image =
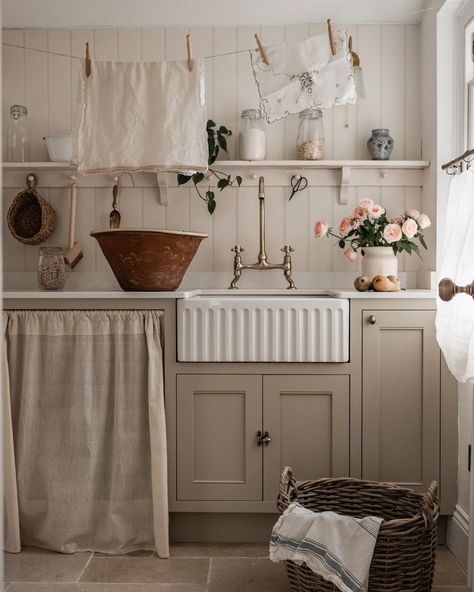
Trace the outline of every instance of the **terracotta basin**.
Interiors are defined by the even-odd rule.
[[[121,288],[126,291],[173,291],[177,289],[201,242],[208,235],[197,233],[180,231],[118,228],[112,229],[97,230],[90,233],[98,242]]]

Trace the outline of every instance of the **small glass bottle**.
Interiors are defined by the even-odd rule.
[[[297,138],[297,158],[301,160],[320,160],[324,159],[325,142],[324,135],[323,117],[321,109],[307,110],[302,111],[299,115],[299,126]]]
[[[46,290],[56,290],[63,289],[65,285],[65,269],[64,252],[61,247],[41,247],[39,254],[38,277],[39,288]]]
[[[241,123],[239,133],[239,154],[241,160],[264,160],[266,153],[266,142],[265,119],[259,109],[248,109],[241,112]]]
[[[29,158],[29,153],[28,132],[26,123],[27,115],[27,107],[19,105],[14,105],[10,107],[11,122],[8,130],[7,149],[7,158],[9,162],[27,162]]]

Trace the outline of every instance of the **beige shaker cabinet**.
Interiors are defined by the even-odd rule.
[[[273,508],[277,496],[281,467],[287,464],[292,466],[299,479],[349,475],[349,377],[345,375],[177,375],[177,500],[270,501]]]
[[[391,482],[424,492],[432,480],[440,480],[440,404],[441,400],[440,383],[440,368],[441,358],[435,335],[435,310],[364,310],[362,316],[362,468],[363,478]]]

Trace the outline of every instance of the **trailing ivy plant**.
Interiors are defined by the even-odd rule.
[[[237,175],[233,178],[229,175],[212,167],[218,156],[220,150],[227,152],[227,137],[232,135],[232,131],[222,125],[217,128],[217,124],[213,120],[208,120],[206,128],[208,147],[208,170],[217,180],[217,187],[220,192],[227,187],[232,186],[236,183],[240,187],[242,181],[242,177]],[[192,180],[195,188],[198,195],[207,205],[208,212],[212,215],[216,207],[215,193],[210,188],[203,194],[198,186],[205,178],[205,173],[198,172],[193,175],[178,174],[177,177],[178,186],[183,185]]]

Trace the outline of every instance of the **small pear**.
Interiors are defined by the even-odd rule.
[[[393,285],[391,291],[396,292],[394,291],[398,291],[401,289],[400,282],[398,277],[393,275],[386,276],[391,282]]]
[[[395,285],[385,276],[381,275],[378,275],[373,278],[372,282],[374,290],[381,292],[387,292],[392,291],[392,287]]]
[[[354,283],[354,287],[359,291],[363,292],[369,290],[371,287],[371,281],[369,277],[367,276],[360,276],[355,279]]]

